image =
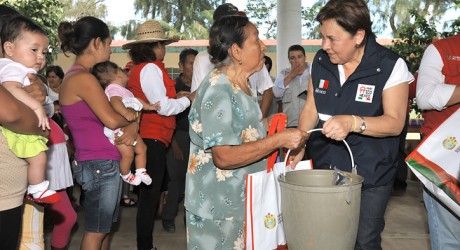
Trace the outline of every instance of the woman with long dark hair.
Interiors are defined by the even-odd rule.
[[[108,27],[104,22],[94,17],[83,17],[73,24],[66,22],[61,23],[58,31],[63,53],[70,52],[76,55],[75,62],[64,78],[61,88],[59,97],[62,113],[72,134],[76,151],[75,158],[77,164],[74,168],[75,179],[82,187],[85,199],[82,204],[85,209],[85,232],[82,240],[81,249],[108,249],[109,245],[108,234],[111,230],[112,223],[117,221],[118,211],[121,192],[121,181],[119,169],[120,154],[116,148],[105,136],[103,132],[104,126],[113,129],[122,127],[123,135],[114,141],[119,144],[133,145],[137,135],[138,127],[137,122],[130,122],[113,110],[99,82],[91,72],[92,67],[97,63],[109,60],[111,52],[111,39]]]

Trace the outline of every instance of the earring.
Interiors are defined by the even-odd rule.
[[[355,48],[359,48],[360,47],[360,43],[356,43]]]
[[[241,65],[242,65],[242,60],[238,60],[238,64]]]

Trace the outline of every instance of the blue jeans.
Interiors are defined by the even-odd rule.
[[[90,160],[78,162],[74,168],[74,172],[76,180],[82,187],[85,197],[82,205],[85,209],[85,231],[90,232],[105,233],[109,233],[111,229],[112,223],[117,221],[120,197],[121,193],[121,181],[119,169],[119,162],[114,160]]]
[[[460,249],[460,218],[458,217],[449,210],[443,206],[441,202],[430,193],[424,190],[423,195],[424,201],[428,214],[428,219],[430,234],[431,246],[432,250],[456,250]]]
[[[366,250],[381,250],[381,234],[384,229],[385,223],[384,217],[392,189],[393,183],[391,182],[384,186],[376,187],[363,190],[361,196],[360,214],[357,238],[355,248],[357,250],[363,249]]]

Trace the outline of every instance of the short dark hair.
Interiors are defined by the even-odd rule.
[[[110,61],[104,61],[106,62],[101,62],[94,65],[91,72],[97,79],[100,83],[101,85],[104,89],[115,79],[116,75],[118,72],[118,70],[121,70],[118,65]]]
[[[5,23],[7,23],[8,20],[15,16],[20,15],[21,15],[18,11],[14,9],[10,6],[4,4],[0,4],[0,32]]]
[[[331,19],[335,19],[338,24],[346,31],[352,35],[356,35],[357,31],[361,29],[365,31],[365,37],[363,41],[359,46],[364,46],[369,36],[373,35],[372,28],[372,23],[370,17],[369,10],[366,4],[363,0],[329,0],[326,5],[322,8],[316,17],[316,20],[322,25],[324,21]]]
[[[288,56],[289,58],[289,53],[292,51],[301,51],[305,57],[305,54],[306,56],[305,49],[300,45],[296,45],[298,44],[294,45],[293,45],[288,48]]]
[[[16,15],[11,18],[6,22],[2,28],[1,33],[1,44],[4,52],[4,46],[3,46],[5,42],[13,42],[20,37],[22,32],[30,32],[40,34],[47,36],[47,34],[43,28],[39,25],[33,21],[31,19],[21,15]]]
[[[209,39],[209,43],[208,52],[211,57],[211,62],[214,64],[226,64],[226,62],[229,57],[229,49],[233,44],[237,44],[239,47],[243,47],[243,44],[247,37],[245,33],[245,26],[249,23],[249,19],[247,17],[239,16],[226,16],[214,22],[210,30]]]
[[[61,48],[64,53],[70,52],[78,56],[82,54],[87,48],[92,39],[99,38],[103,42],[110,37],[110,32],[108,27],[106,23],[99,19],[91,16],[87,16],[79,19],[74,25],[69,22],[61,22],[58,28],[58,33],[59,39],[61,43]]]
[[[60,79],[63,79],[64,77],[64,73],[61,67],[57,65],[54,65],[47,67],[45,73],[46,77],[48,77],[48,75],[50,72],[54,72]]]
[[[129,55],[134,64],[137,65],[141,63],[148,62],[152,62],[156,60],[157,60],[156,56],[153,50],[154,47],[158,45],[159,42],[155,42],[151,43],[142,43],[132,44],[131,48],[129,51]]]
[[[270,72],[272,68],[272,60],[269,56],[265,55],[264,57],[265,61],[265,65],[269,65],[267,67],[268,72]]]
[[[194,55],[195,57],[198,53],[198,51],[190,48],[188,48],[183,50],[182,50],[179,56],[179,62],[182,64],[184,64],[186,59],[189,55]]]

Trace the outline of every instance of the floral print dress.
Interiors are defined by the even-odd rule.
[[[206,220],[218,226],[221,231],[220,238],[216,239],[215,245],[207,245],[205,249],[222,249],[229,244],[235,245],[232,249],[244,249],[244,223],[245,179],[247,174],[264,170],[266,166],[265,159],[234,170],[226,170],[217,168],[213,163],[211,150],[213,146],[232,145],[239,145],[246,142],[255,141],[266,137],[266,131],[261,121],[262,117],[256,98],[245,94],[238,86],[230,81],[225,73],[216,69],[206,77],[198,90],[190,111],[189,117],[191,146],[186,180],[185,203],[188,215],[187,238],[193,240],[207,239],[207,244],[211,244],[209,239],[218,237],[213,227],[206,227]],[[234,225],[222,232],[221,223],[230,223]],[[200,247],[189,245],[189,249],[204,249]]]

